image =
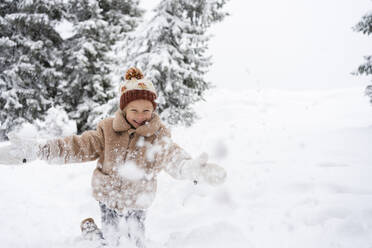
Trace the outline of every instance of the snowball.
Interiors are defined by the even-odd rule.
[[[119,168],[119,175],[124,178],[133,181],[139,180],[145,177],[145,171],[137,166],[134,161],[129,161]]]
[[[140,136],[136,144],[137,147],[143,147],[145,145],[145,141],[144,137],[141,136],[141,138]]]
[[[159,145],[153,145],[149,146],[146,152],[146,160],[150,162],[154,162],[154,161],[156,154],[160,152],[161,150],[161,146]]]

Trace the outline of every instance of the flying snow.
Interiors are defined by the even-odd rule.
[[[127,161],[126,163],[119,168],[118,172],[120,176],[128,180],[135,181],[140,180],[145,177],[145,171],[137,166],[135,162],[133,161]]]

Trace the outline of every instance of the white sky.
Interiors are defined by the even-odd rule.
[[[371,38],[353,31],[352,28],[367,11],[372,10],[372,1],[366,0],[231,0],[225,8],[232,14],[210,31],[215,35],[210,44],[210,53],[213,57],[213,64],[208,75],[208,80],[218,86],[253,88],[260,87],[294,89],[342,88],[366,85],[370,82],[368,77],[356,77],[351,74],[363,60],[364,55],[372,54]],[[158,0],[142,0],[143,5],[148,9],[157,4]]]

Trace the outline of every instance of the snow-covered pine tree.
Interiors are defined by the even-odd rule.
[[[64,54],[63,58],[64,70],[66,77],[62,84],[64,93],[58,101],[59,105],[63,106],[71,119],[75,120],[79,131],[85,130],[91,127],[87,122],[89,116],[94,109],[110,99],[111,86],[109,76],[111,62],[107,55],[110,50],[109,46],[106,41],[106,37],[105,33],[108,25],[103,19],[97,1],[83,0],[69,0],[68,19],[74,26],[76,34],[65,41]]]
[[[192,123],[195,117],[195,114],[191,107],[192,104],[203,99],[203,93],[210,87],[210,83],[206,82],[205,76],[211,64],[211,57],[207,54],[208,44],[211,37],[207,32],[211,25],[224,19],[227,14],[223,9],[226,0],[162,0],[156,8],[153,18],[137,31],[123,46],[124,59],[122,63],[126,69],[134,65],[142,70],[146,76],[150,78],[156,86],[158,93],[158,109],[161,114],[163,120],[171,124],[175,124],[180,123],[188,125]]]
[[[124,39],[126,33],[131,31],[136,28],[143,15],[143,11],[138,6],[138,1],[134,0],[70,0],[69,15],[68,19],[75,27],[75,35],[67,40],[64,55],[64,70],[67,77],[64,82],[65,90],[63,96],[60,100],[61,106],[64,106],[69,116],[77,122],[78,132],[94,128],[98,122],[112,112],[112,109],[106,108],[108,102],[116,101],[117,94],[115,84],[113,80],[112,73],[116,60],[114,57],[113,48],[117,41]]]
[[[5,135],[23,122],[32,122],[36,119],[43,119],[46,113],[47,109],[51,107],[58,93],[57,88],[59,82],[63,76],[59,69],[62,64],[61,55],[62,40],[59,34],[54,30],[54,23],[58,21],[62,15],[62,9],[58,2],[51,0],[1,0],[0,5],[0,123],[0,139],[4,139]]]
[[[109,25],[109,29],[108,37],[111,43],[109,44],[113,45],[117,42],[122,40],[126,37],[128,32],[134,31],[143,20],[143,15],[145,11],[139,7],[139,0],[99,0],[99,5],[102,11],[101,13],[104,19]]]
[[[354,30],[358,32],[362,32],[363,34],[370,35],[372,34],[372,12],[370,12],[362,17],[362,19],[354,28]],[[359,75],[371,75],[372,73],[372,55],[369,55],[364,57],[365,58],[365,62],[358,67],[356,74]],[[370,97],[370,101],[372,104],[372,85],[368,85],[366,88],[365,93]]]

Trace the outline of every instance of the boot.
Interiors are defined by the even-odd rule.
[[[81,227],[82,235],[83,239],[92,241],[96,241],[100,240],[100,241],[104,240],[103,235],[101,231],[97,226],[92,218],[87,218],[82,221],[80,227]]]

